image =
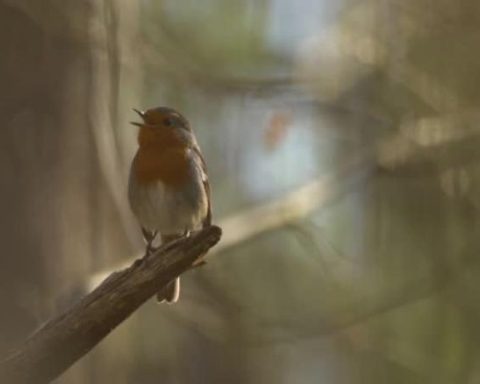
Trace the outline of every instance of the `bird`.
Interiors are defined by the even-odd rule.
[[[138,135],[138,148],[131,164],[128,182],[128,198],[131,209],[139,224],[146,244],[146,255],[155,250],[153,243],[159,236],[163,244],[188,235],[193,231],[201,229],[211,225],[212,219],[210,188],[205,162],[193,131],[188,121],[180,112],[168,107],[155,107],[144,111],[133,109],[141,119],[141,122],[130,122],[139,128]],[[178,277],[155,295],[158,302],[177,303],[180,293],[180,280]]]

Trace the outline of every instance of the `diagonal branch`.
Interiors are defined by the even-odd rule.
[[[194,234],[190,237],[181,239],[163,246],[155,253],[136,261],[126,269],[113,273],[97,288],[64,313],[50,320],[25,341],[23,345],[0,363],[0,383],[47,383],[57,377],[88,352],[115,328],[127,318],[142,304],[173,279],[189,269],[213,246],[218,242],[221,236],[221,228],[213,226]]]

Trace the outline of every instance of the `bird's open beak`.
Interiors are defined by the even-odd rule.
[[[144,112],[137,109],[133,108],[133,111],[137,113],[143,120],[145,116],[145,113]]]
[[[145,114],[144,112],[137,109],[133,108],[133,111],[137,113],[142,119],[144,122]],[[142,123],[134,122],[130,122],[130,124],[141,127],[145,124]]]

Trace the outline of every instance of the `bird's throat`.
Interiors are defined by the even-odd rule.
[[[180,185],[187,180],[189,167],[188,168],[187,147],[174,133],[167,130],[157,130],[142,127],[138,135],[139,149],[135,157],[133,166],[137,182],[144,184],[148,184],[160,181],[167,185]]]

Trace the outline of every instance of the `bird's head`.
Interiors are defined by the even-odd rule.
[[[193,133],[186,118],[174,109],[166,107],[158,107],[142,111],[135,109],[134,110],[141,118],[143,122],[131,122],[131,124],[140,127],[138,135],[138,142],[141,148],[154,147],[158,150],[159,149],[171,147],[184,147],[189,145],[194,140]]]
[[[143,122],[130,122],[134,125],[142,128],[161,129],[184,129],[191,132],[191,129],[187,119],[174,109],[166,107],[158,107],[142,111],[135,109],[134,110],[141,118]]]

